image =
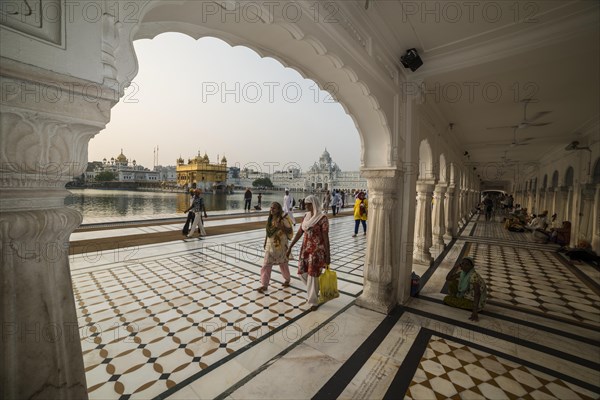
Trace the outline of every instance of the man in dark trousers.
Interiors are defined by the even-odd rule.
[[[492,199],[488,193],[484,198],[482,203],[483,203],[485,215],[485,219],[486,221],[490,221],[492,219],[492,215],[494,206],[494,203]]]
[[[244,199],[245,203],[244,206],[244,210],[249,212],[251,208],[252,194],[252,193],[248,187],[244,195]]]
[[[190,229],[189,227],[190,225],[193,221],[195,216],[194,212],[190,210],[188,213],[187,219],[182,230],[182,234],[185,235],[183,236],[188,235]],[[190,194],[191,195],[190,202],[190,206],[192,205],[195,197],[195,191],[191,189]]]

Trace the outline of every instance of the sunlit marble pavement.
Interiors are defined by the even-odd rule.
[[[508,237],[496,226],[473,219],[431,268],[414,266],[423,279],[421,295],[387,316],[352,305],[362,291],[362,264],[366,241],[364,237],[352,238],[353,221],[350,217],[331,220],[332,264],[338,274],[340,297],[321,306],[316,312],[309,312],[304,302],[304,285],[293,275],[292,287],[283,288],[277,266],[273,271],[273,282],[266,296],[257,293],[264,231],[260,230],[212,237],[204,241],[186,240],[72,257],[71,264],[90,399],[158,398],[186,399],[223,398],[238,399],[371,398],[552,398],[600,398],[600,368],[597,270],[572,265],[555,255],[555,248]],[[475,257],[478,268],[490,286],[490,302],[477,324],[468,321],[468,312],[443,306],[444,277],[457,259],[467,254]]]

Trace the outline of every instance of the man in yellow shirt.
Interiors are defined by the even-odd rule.
[[[368,212],[368,201],[365,197],[365,193],[362,191],[357,194],[354,206],[354,214],[355,226],[354,233],[353,237],[357,237],[359,226],[362,223],[364,234],[366,236],[367,225],[366,224]]]

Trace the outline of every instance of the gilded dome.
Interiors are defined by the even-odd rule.
[[[123,153],[123,149],[121,149],[121,153],[115,158],[115,162],[121,164],[125,165],[128,163],[128,159],[127,158]]]

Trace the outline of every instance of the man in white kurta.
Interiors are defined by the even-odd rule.
[[[285,195],[283,201],[283,211],[290,217],[293,222],[294,226],[296,223],[293,213],[293,202],[294,200],[292,195],[290,194],[289,189],[285,189]]]

